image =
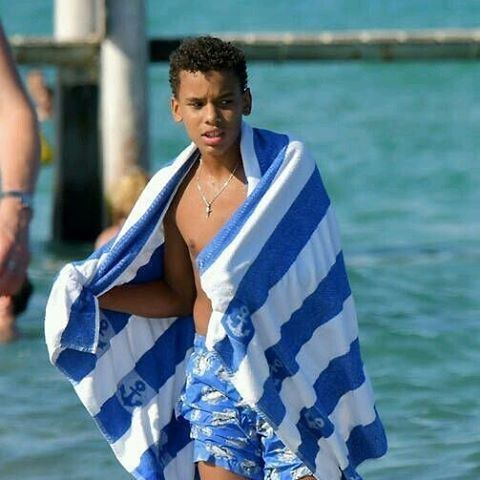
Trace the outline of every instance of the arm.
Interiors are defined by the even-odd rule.
[[[0,172],[2,191],[20,191],[26,193],[33,193],[39,164],[39,143],[35,113],[23,89],[11,55],[5,35],[0,23],[0,143],[2,150],[0,157]],[[13,294],[19,289],[24,281],[29,260],[28,237],[28,229],[32,211],[21,204],[20,198],[12,197],[5,197],[0,200],[0,294]]]
[[[101,308],[124,312],[147,317],[157,317],[157,318],[188,315],[192,314],[195,295],[195,287],[192,267],[187,247],[175,223],[173,212],[168,211],[164,221],[165,237],[164,264],[164,279],[143,284],[125,285],[114,288],[100,297],[99,302]]]

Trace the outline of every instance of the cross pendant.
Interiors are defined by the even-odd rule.
[[[206,207],[206,218],[210,218],[209,217],[212,212],[212,209],[210,204],[209,203]]]

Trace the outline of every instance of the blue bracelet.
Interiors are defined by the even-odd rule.
[[[13,197],[19,199],[22,206],[23,207],[32,211],[33,211],[33,196],[31,193],[27,193],[22,191],[12,190],[0,192],[0,199],[8,197]]]

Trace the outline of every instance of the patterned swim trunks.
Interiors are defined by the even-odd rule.
[[[178,413],[191,423],[191,436],[194,441],[194,462],[204,461],[218,466],[249,479],[258,480],[298,480],[313,473],[283,444],[269,424],[244,402],[230,381],[229,374],[222,365],[216,353],[205,348],[205,336],[196,335],[194,349],[188,363],[186,384],[179,400]]]

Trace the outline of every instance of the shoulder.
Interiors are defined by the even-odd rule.
[[[151,179],[148,186],[159,184],[162,184],[172,179],[177,180],[184,177],[186,173],[197,158],[198,158],[199,154],[198,150],[194,143],[192,142],[175,157],[171,159],[158,170],[156,172]]]
[[[241,141],[245,145],[249,147],[246,151],[252,154],[251,156],[257,160],[260,176],[263,176],[270,168],[274,164],[276,159],[284,158],[290,143],[290,139],[288,135],[283,133],[277,132],[270,130],[254,127],[256,128],[246,129],[247,137]]]
[[[300,150],[305,150],[305,142],[298,136],[289,132],[280,132],[267,129],[254,127],[252,131],[253,140],[256,147],[275,149],[286,148]]]
[[[167,211],[165,219],[167,222],[170,221],[176,222],[179,208],[186,207],[188,210],[188,205],[190,201],[191,195],[191,190],[194,188],[192,184],[197,170],[197,165],[192,165],[188,172],[187,172],[185,176],[180,182],[171,202],[171,204]]]
[[[316,163],[309,149],[304,141],[296,135],[289,132],[278,132],[270,130],[258,128],[253,128],[253,142],[257,156],[260,160],[263,156],[269,158],[273,161],[278,155],[283,156],[287,161],[293,159],[303,160],[301,162]]]

